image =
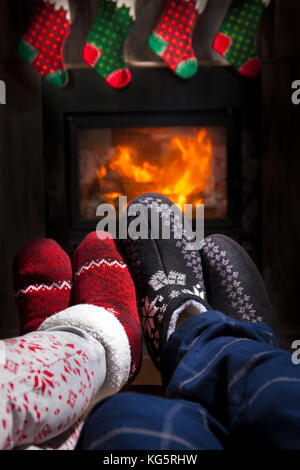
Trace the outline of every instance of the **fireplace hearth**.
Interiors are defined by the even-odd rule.
[[[253,218],[259,220],[259,195],[256,190],[259,158],[255,150],[258,145],[258,125],[255,114],[259,105],[258,84],[256,80],[242,80],[225,67],[208,67],[200,69],[196,77],[188,81],[181,80],[162,68],[147,69],[139,68],[135,69],[135,81],[126,89],[120,92],[111,89],[90,70],[73,70],[73,85],[62,92],[44,83],[44,97],[45,155],[47,234],[62,244],[67,250],[72,251],[85,235],[96,228],[97,221],[96,210],[100,203],[117,204],[118,196],[127,196],[129,202],[136,196],[145,192],[155,192],[164,194],[182,208],[185,203],[194,204],[205,203],[205,233],[225,233],[243,243],[258,249],[258,234],[249,232],[248,227],[253,227]]]

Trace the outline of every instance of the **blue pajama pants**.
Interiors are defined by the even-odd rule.
[[[166,398],[133,393],[121,393],[101,401],[90,413],[82,430],[76,449],[117,450],[175,450],[258,449],[300,449],[300,365],[293,365],[291,354],[278,348],[274,333],[264,324],[254,324],[237,321],[219,312],[210,311],[190,318],[182,323],[171,336],[163,351],[162,358],[162,375],[166,390]]]

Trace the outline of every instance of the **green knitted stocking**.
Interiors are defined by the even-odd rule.
[[[129,70],[125,65],[123,51],[124,43],[128,33],[133,23],[133,17],[130,9],[126,6],[118,7],[114,0],[101,0],[95,21],[89,34],[83,52],[83,59],[101,75],[109,85],[115,88],[121,88],[127,85],[131,79],[131,75]]]

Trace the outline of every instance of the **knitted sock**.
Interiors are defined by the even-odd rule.
[[[189,78],[197,72],[197,60],[192,45],[192,36],[197,16],[197,12],[195,4],[195,0],[165,0],[161,14],[158,22],[148,41],[150,49],[161,57],[169,67],[176,74],[182,78]]]
[[[218,34],[215,39],[213,47],[219,53],[226,58],[228,62],[244,76],[253,77],[259,74],[261,67],[261,61],[258,55],[256,47],[256,35],[260,20],[265,7],[262,0],[233,0],[228,12]]]
[[[116,317],[123,327],[128,338],[131,352],[131,363],[129,380],[133,379],[139,369],[141,358],[141,332],[139,319],[137,311],[135,289],[133,282],[127,267],[117,249],[114,241],[110,235],[106,233],[107,238],[99,240],[96,231],[86,237],[76,250],[73,257],[74,287],[74,299],[76,304],[87,304],[101,307]]]
[[[66,40],[70,32],[70,9],[68,0],[38,0],[34,14],[28,29],[18,45],[18,50],[23,59],[32,64],[33,68],[39,72],[46,80],[59,87],[64,86],[68,80],[68,74],[63,59],[63,48]]]
[[[129,0],[101,0],[96,18],[88,37],[83,52],[83,59],[89,66],[94,68],[105,80],[108,84],[114,88],[121,88],[125,86],[130,82],[131,78],[130,70],[125,66],[123,50],[125,39],[133,23],[134,17],[133,6],[129,8]]]
[[[36,330],[44,320],[55,313],[67,308],[69,305],[72,279],[72,271],[70,259],[62,249],[55,241],[48,239],[37,239],[25,244],[16,254],[13,261],[13,280],[15,297],[19,315],[21,335]]]
[[[200,251],[202,261],[203,273],[208,300],[214,309],[222,312],[240,321],[256,323],[263,322],[273,329],[282,345],[282,340],[274,311],[270,301],[262,278],[257,268],[249,256],[241,246],[233,240],[223,235],[212,235],[205,238],[203,246]]]
[[[140,313],[145,341],[150,355],[159,370],[161,351],[179,323],[188,316],[198,314],[211,309],[207,301],[202,272],[201,259],[198,251],[187,249],[188,234],[183,226],[183,216],[178,208],[173,212],[174,204],[163,195],[147,193],[139,196],[130,203],[127,214],[128,232],[130,232],[130,226],[134,221],[135,217],[128,214],[137,207],[144,206],[141,217],[145,217],[144,221],[151,230],[157,228],[158,234],[153,238],[149,232],[147,237],[138,238],[129,236],[123,242],[124,253],[127,258],[131,273],[138,289]],[[170,238],[166,239],[163,234],[163,229],[168,227],[170,232]]]

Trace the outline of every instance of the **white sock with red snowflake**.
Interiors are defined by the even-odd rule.
[[[23,447],[30,445],[38,446],[48,442],[50,447],[55,445],[54,441],[50,446],[49,440],[56,438],[56,447],[62,445],[62,439],[70,440],[70,436],[67,432],[79,420],[93,402],[105,379],[106,373],[105,351],[97,341],[83,331],[70,327],[62,326],[56,330],[40,331],[35,331],[17,338],[0,341],[0,351],[5,353],[5,361],[0,366],[0,388],[1,392],[0,409],[0,449],[5,450]]]

